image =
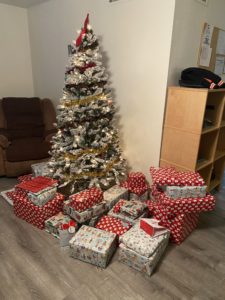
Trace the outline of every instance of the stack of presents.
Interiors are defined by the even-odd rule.
[[[127,180],[120,185],[116,185],[105,191],[95,187],[74,194],[65,199],[62,194],[57,193],[57,181],[50,178],[45,163],[33,165],[33,174],[19,177],[19,184],[7,195],[12,199],[15,215],[40,229],[44,229],[58,239],[61,247],[67,247],[71,257],[105,268],[117,249],[119,261],[150,276],[166,249],[169,241],[180,245],[197,226],[200,213],[213,210],[215,205],[215,198],[207,193],[207,188],[201,176],[197,173],[179,172],[172,168],[150,168],[152,183],[150,188],[143,173],[135,172],[129,173]]]

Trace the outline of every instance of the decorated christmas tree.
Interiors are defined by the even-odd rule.
[[[125,175],[126,169],[125,162],[122,157],[119,145],[118,132],[114,125],[115,106],[112,101],[111,92],[107,84],[108,77],[103,66],[101,61],[102,57],[99,51],[99,44],[97,38],[89,24],[89,16],[87,15],[86,19],[77,39],[69,47],[69,63],[66,69],[65,76],[65,86],[63,90],[63,95],[58,106],[57,125],[58,133],[53,137],[52,144],[51,159],[49,165],[54,179],[58,179],[62,186],[68,186],[71,194],[72,193],[94,186],[100,187],[106,189],[117,182]]]

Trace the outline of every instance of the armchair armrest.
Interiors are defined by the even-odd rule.
[[[6,136],[0,134],[0,146],[3,148],[7,148],[8,147],[10,143],[7,138]]]
[[[45,139],[45,141],[50,142],[50,141],[55,134],[56,134],[57,130],[54,128],[55,129],[46,130],[44,135]]]

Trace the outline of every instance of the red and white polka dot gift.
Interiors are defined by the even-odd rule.
[[[113,233],[114,233],[119,236],[120,236],[129,230],[132,226],[129,222],[125,222],[121,220],[111,216],[103,216],[98,222],[95,227],[99,229]]]
[[[70,202],[70,206],[75,210],[79,212],[82,212],[86,210],[103,201],[103,192],[99,189],[94,187],[80,192],[70,196],[70,200],[73,200]]]
[[[148,184],[146,183],[146,179],[144,174],[140,172],[130,172],[128,176],[128,177],[127,181],[124,182],[120,185],[123,187],[129,190],[130,193],[133,193],[139,196],[143,195],[148,189]]]
[[[20,183],[31,180],[33,179],[33,175],[31,174],[26,174],[28,175],[24,175],[20,176],[17,178]]]
[[[204,180],[200,175],[199,173],[195,172],[183,172],[177,171],[173,168],[160,168],[150,167],[150,174],[152,179],[153,185],[166,186],[204,186],[205,184]]]
[[[62,211],[63,204],[64,200],[64,196],[61,194],[57,193],[55,197],[44,205],[45,206],[39,207],[37,206],[32,203],[27,197],[27,196],[20,193],[15,192],[12,197],[13,198],[13,202],[14,212],[16,216],[39,228],[39,229],[43,229],[45,226],[45,221],[49,218],[55,215],[61,211]]]

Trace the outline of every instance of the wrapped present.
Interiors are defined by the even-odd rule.
[[[159,190],[156,186],[152,186],[152,196],[155,203],[163,206],[167,209],[169,213],[177,214],[184,213],[196,213],[210,211],[214,210],[216,202],[216,201],[215,197],[209,194],[206,194],[206,196],[201,198],[180,198],[174,199],[170,198],[163,192]]]
[[[147,218],[144,218],[140,219],[140,228],[142,229],[148,234],[154,237],[166,233],[167,229],[159,224],[160,221],[156,219],[152,218],[152,219]]]
[[[36,193],[31,193],[30,191],[27,195],[28,199],[34,203],[35,205],[42,206],[47,203],[47,202],[55,197],[57,190],[57,188],[55,187],[49,187],[47,188],[42,190]]]
[[[106,206],[108,210],[112,208],[120,199],[124,199],[128,200],[128,191],[126,188],[116,185],[105,191],[103,195],[104,201],[106,201]]]
[[[62,247],[69,246],[69,242],[71,238],[72,238],[78,227],[76,222],[69,217],[70,216],[65,215],[61,212],[54,216],[53,216],[45,221],[45,230],[60,240],[60,246]]]
[[[173,214],[166,208],[163,206],[155,204],[151,201],[147,201],[148,207],[151,213],[154,217],[160,221],[159,224],[165,227],[169,230],[170,230],[170,240],[175,243],[179,245],[180,244],[191,234],[193,230],[197,227],[199,219],[199,213],[191,213]]]
[[[150,276],[153,272],[164,252],[167,246],[167,241],[161,243],[154,253],[149,257],[144,256],[137,253],[131,249],[126,247],[122,242],[119,246],[119,261],[133,268],[134,269],[144,273]]]
[[[143,230],[140,227],[140,222],[137,222],[131,229],[121,236],[119,238],[120,243],[122,243],[128,248],[143,256],[148,257],[149,257],[154,254],[157,249],[161,243],[167,242],[168,244],[168,240],[170,235],[170,233],[168,229],[164,234],[154,237],[152,237]]]
[[[106,268],[111,258],[117,247],[117,243],[116,234],[98,229],[96,228],[90,227],[83,225],[70,241],[70,256],[77,259],[93,264],[102,268]]]
[[[143,194],[139,195],[141,194],[129,192],[129,200],[134,200],[145,201],[149,199],[149,190],[146,190]]]
[[[17,178],[20,183],[34,179],[33,178],[33,174],[26,174],[28,175],[24,175],[20,176]]]
[[[175,186],[167,186],[165,190],[165,192],[166,196],[173,199],[184,198],[202,198],[206,196],[206,194],[207,186],[181,186],[183,187]]]
[[[128,177],[127,181],[124,182],[120,185],[123,187],[129,190],[129,194],[132,194],[129,196],[131,200],[132,199],[136,198],[134,199],[140,200],[144,198],[142,197],[146,197],[146,194],[144,193],[148,192],[148,184],[146,183],[146,179],[144,174],[140,172],[130,172],[128,176]],[[146,200],[147,198],[143,199]]]
[[[88,209],[101,202],[102,202],[103,198],[103,192],[99,189],[94,187],[89,189],[88,189],[72,195],[69,197],[71,201],[70,205],[74,210],[78,212],[82,212]]]
[[[51,200],[47,202],[44,206],[40,207],[39,207],[35,205],[28,199],[26,195],[15,192],[13,197],[14,211],[15,215],[20,218],[33,225],[39,228],[39,229],[43,229],[45,226],[45,221],[51,217],[62,211],[64,196],[61,194],[57,193],[55,197]]]
[[[195,172],[186,172],[176,171],[175,168],[159,168],[151,167],[150,170],[150,174],[152,178],[153,184],[153,185],[166,186],[204,186],[205,184],[204,180],[200,175],[199,173]]]
[[[33,164],[31,166],[33,176],[35,177],[42,176],[47,177],[51,175],[51,173],[49,169],[48,164],[47,162],[43,162],[39,163]]]
[[[132,226],[129,222],[125,222],[119,219],[109,216],[103,216],[97,223],[95,227],[99,229],[114,233],[118,236],[120,236],[129,230]]]
[[[109,211],[108,215],[113,217],[121,219],[122,221],[131,223],[132,225],[135,224],[138,219],[142,217],[142,218],[147,216],[148,214],[148,210],[145,208],[147,207],[146,204],[136,200],[127,201],[127,200],[122,199]]]
[[[57,185],[57,181],[47,177],[40,176],[31,180],[23,182],[15,186],[17,187],[14,187],[18,190],[22,190],[27,192],[28,193],[37,193],[41,191],[50,187],[56,187]]]
[[[63,208],[64,212],[70,216],[79,223],[83,223],[93,218],[94,217],[98,216],[104,212],[106,211],[106,202],[104,201],[90,208],[80,212],[75,210],[73,206],[71,204],[72,200],[68,200],[64,202],[64,206]]]

